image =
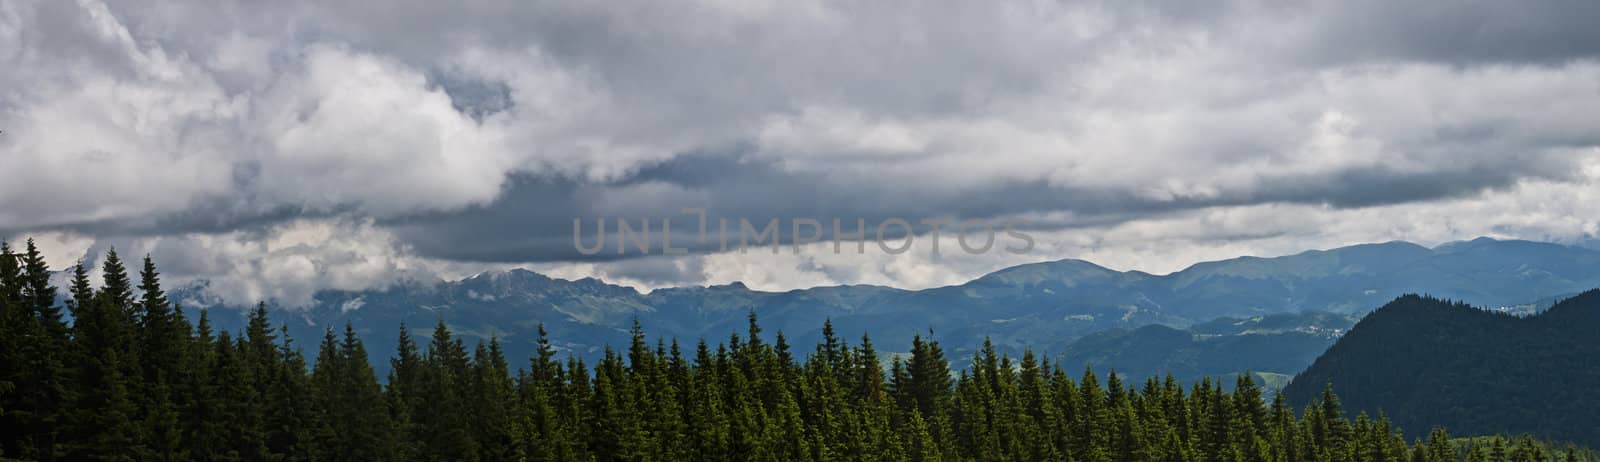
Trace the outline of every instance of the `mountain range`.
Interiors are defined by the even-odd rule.
[[[1175,329],[1204,329],[1208,321],[1226,317],[1236,322],[1276,314],[1316,311],[1339,315],[1362,314],[1404,293],[1427,293],[1505,310],[1530,310],[1542,303],[1600,285],[1600,250],[1546,243],[1481,238],[1429,247],[1403,242],[1367,244],[1267,258],[1245,257],[1198,264],[1167,275],[1112,270],[1086,261],[1070,259],[1009,267],[959,285],[917,290],[865,285],[833,286],[779,292],[753,291],[742,284],[658,289],[648,293],[594,279],[561,280],[524,270],[486,273],[456,281],[400,283],[377,290],[320,292],[309,307],[274,309],[274,314],[302,345],[311,344],[327,329],[350,323],[361,333],[377,365],[387,364],[400,323],[425,336],[442,319],[456,334],[478,339],[499,338],[512,358],[525,358],[534,351],[536,327],[542,323],[559,349],[593,358],[607,346],[625,345],[631,323],[636,319],[652,329],[649,335],[677,339],[689,346],[702,337],[720,339],[743,329],[753,311],[770,334],[779,329],[795,344],[815,343],[824,320],[831,320],[837,331],[851,339],[868,332],[887,354],[903,349],[913,334],[931,335],[949,346],[979,345],[988,336],[1002,350],[1033,348],[1051,356],[1076,350],[1066,348],[1074,341],[1118,328],[1140,335],[1164,335],[1159,329],[1138,329],[1152,324]],[[203,283],[173,291],[173,299],[192,309],[211,300]],[[218,327],[236,331],[244,323],[244,309],[212,309],[212,322]],[[950,355],[959,361],[972,352],[957,348]]]

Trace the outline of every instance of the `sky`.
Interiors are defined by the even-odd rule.
[[[232,303],[304,304],[318,290],[358,290],[524,267],[562,278],[593,277],[642,289],[735,282],[766,291],[856,283],[918,288],[957,283],[1009,265],[1066,258],[1161,274],[1201,261],[1395,240],[1432,244],[1484,236],[1584,244],[1600,238],[1600,22],[1600,2],[1184,1],[770,1],[766,0],[462,1],[202,1],[0,0],[0,238],[36,240],[54,266],[97,261],[106,249],[154,258],[169,282],[209,281],[210,290]],[[703,209],[711,222],[811,219],[876,224],[888,219],[1017,222],[1036,244],[1027,252],[953,252],[959,242],[918,225],[910,252],[834,252],[831,242],[742,252],[692,240],[681,255],[578,251],[572,223],[671,221],[675,237],[695,232],[685,208]]]

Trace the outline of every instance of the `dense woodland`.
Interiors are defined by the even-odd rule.
[[[467,346],[441,322],[426,341],[413,338],[403,325],[387,380],[376,378],[361,340],[350,325],[322,337],[311,362],[259,306],[243,333],[214,332],[203,309],[191,316],[165,298],[155,266],[146,256],[136,286],[114,251],[105,256],[98,288],[81,265],[73,267],[62,307],[45,263],[31,242],[18,255],[6,247],[0,266],[0,458],[27,460],[450,460],[772,460],[1375,461],[1543,461],[1592,460],[1575,449],[1550,450],[1528,438],[1452,441],[1442,429],[1409,444],[1384,416],[1347,416],[1330,390],[1299,411],[1281,399],[1263,400],[1263,390],[1241,376],[1230,393],[1210,379],[1186,387],[1171,378],[1136,383],[1111,373],[1103,380],[1087,369],[1078,378],[1029,352],[1014,360],[984,344],[967,370],[953,371],[933,336],[912,338],[910,354],[883,367],[868,336],[850,346],[827,327],[823,342],[799,352],[780,334],[764,335],[752,313],[748,331],[714,345],[702,340],[686,350],[675,342],[649,341],[637,325],[626,351],[608,351],[596,365],[559,354],[541,335],[541,350],[532,358],[506,358],[497,342]]]
[[[1389,410],[1398,426],[1443,425],[1464,434],[1527,433],[1591,446],[1600,445],[1600,368],[1596,368],[1600,350],[1600,291],[1593,290],[1562,301],[1535,316],[1519,316],[1483,310],[1460,303],[1423,296],[1405,296],[1391,302],[1364,318],[1283,391],[1291,403],[1309,403],[1319,398],[1326,384],[1332,383],[1351,409]]]

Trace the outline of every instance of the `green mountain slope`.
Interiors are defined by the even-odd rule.
[[[1398,298],[1364,318],[1282,391],[1295,404],[1311,403],[1330,382],[1347,407],[1375,413],[1382,410],[1411,434],[1420,434],[1435,425],[1447,426],[1458,434],[1529,433],[1550,439],[1600,446],[1600,401],[1594,398],[1600,379],[1600,291],[1589,291],[1558,303],[1539,315],[1520,317],[1484,310],[1435,298],[1411,295]]]

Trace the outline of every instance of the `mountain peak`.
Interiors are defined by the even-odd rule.
[[[1439,251],[1453,251],[1481,247],[1491,245],[1502,242],[1514,242],[1512,241],[1503,241],[1485,236],[1467,240],[1458,240],[1441,243],[1433,247],[1432,250]]]
[[[463,279],[454,281],[445,281],[450,282],[483,281],[502,281],[506,280],[519,281],[526,281],[530,280],[539,281],[547,281],[552,279],[540,273],[519,267],[505,270],[491,270],[483,271]]]
[[[1058,282],[1070,286],[1090,280],[1112,277],[1121,273],[1084,260],[1074,259],[1059,260],[1020,265],[1002,269],[983,276],[973,281],[992,283],[1003,285],[1032,285],[1048,282]]]

